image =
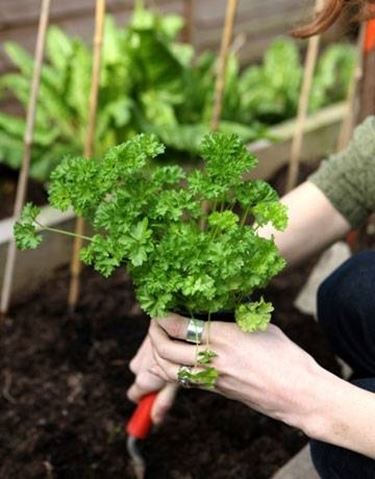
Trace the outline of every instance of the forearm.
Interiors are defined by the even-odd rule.
[[[345,381],[320,368],[319,372],[315,374],[310,383],[311,390],[307,392],[299,418],[294,419],[297,424],[309,437],[351,450],[375,459],[375,433],[374,429],[375,417],[375,393],[364,390]]]
[[[265,237],[273,236],[282,256],[284,256],[289,266],[293,265],[307,258],[311,255],[320,251],[344,236],[350,230],[350,226],[347,220],[335,209],[324,195],[316,186],[309,182],[305,182],[288,194],[282,198],[282,202],[288,207],[288,212],[289,220],[287,229],[283,232],[277,231],[270,227],[260,228],[260,234]]]

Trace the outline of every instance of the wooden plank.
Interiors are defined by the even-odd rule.
[[[39,0],[7,0],[2,0],[0,7],[0,30],[10,29],[16,27],[32,24],[36,24],[38,20],[38,16]],[[58,21],[62,18],[77,16],[81,17],[92,13],[95,7],[92,0],[64,0],[64,2],[57,1],[52,4],[51,11],[51,17],[52,21]],[[107,0],[108,11],[131,11],[134,5],[134,0]],[[164,6],[176,2],[176,0],[159,0],[159,5]]]
[[[243,0],[239,4],[239,12],[236,23],[235,34],[246,33],[246,43],[240,51],[240,58],[243,65],[252,61],[258,61],[273,38],[280,35],[285,34],[305,16],[306,12],[310,10],[305,3],[298,0],[255,0],[251,2]],[[35,42],[38,0],[1,0],[0,13],[0,45],[9,40],[16,41],[29,50],[31,50]],[[226,0],[206,0],[202,2],[197,2],[194,43],[199,53],[204,49],[217,50],[221,35]],[[89,42],[92,36],[94,8],[92,0],[64,0],[64,2],[54,2],[54,7],[52,15],[52,23],[61,26],[68,34],[77,35]],[[124,23],[128,20],[134,1],[130,0],[108,0],[108,10],[114,14],[119,24]],[[181,13],[181,0],[149,0],[149,4],[156,3],[162,12],[176,12]],[[11,64],[1,47],[0,50],[0,75],[11,69]],[[337,30],[324,38],[331,40],[337,36]]]
[[[251,2],[242,0],[239,5],[239,12],[237,19],[235,33],[246,33],[247,42],[240,52],[240,58],[242,63],[259,60],[263,54],[264,50],[275,36],[285,34],[305,16],[306,6],[298,0],[255,0]],[[9,40],[17,41],[23,46],[30,50],[35,43],[36,21],[35,13],[38,0],[2,0],[0,11],[0,44]],[[225,0],[207,0],[197,3],[196,19],[194,31],[194,43],[198,51],[209,49],[217,50],[221,32],[225,7]],[[62,2],[54,2],[55,8],[52,17],[52,23],[57,24],[70,34],[79,36],[87,41],[91,40],[93,25],[93,4],[91,0],[66,0]],[[113,12],[119,24],[125,23],[128,19],[134,1],[126,0],[109,0],[109,11]],[[181,0],[158,0],[158,4],[163,12],[181,12]],[[0,48],[0,75],[11,69],[11,65],[3,50]],[[327,39],[331,40],[337,33],[333,32]],[[10,25],[11,20],[16,23]],[[10,26],[5,29],[4,25]]]

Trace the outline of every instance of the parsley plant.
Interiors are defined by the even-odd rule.
[[[124,266],[133,280],[138,300],[143,310],[153,317],[160,317],[173,310],[213,313],[224,309],[235,310],[236,321],[241,329],[249,332],[267,328],[273,306],[263,300],[248,304],[246,299],[255,289],[263,287],[285,264],[272,239],[261,238],[257,232],[259,227],[271,222],[277,230],[285,228],[287,221],[286,209],[278,200],[277,193],[263,180],[246,181],[243,176],[256,166],[257,160],[250,154],[237,136],[213,133],[205,136],[201,146],[203,167],[187,173],[181,167],[173,165],[153,167],[153,159],[164,152],[164,147],[154,135],[141,134],[124,143],[109,149],[103,158],[88,160],[83,157],[66,157],[53,172],[49,192],[49,203],[61,211],[71,208],[92,226],[93,234],[81,252],[81,259],[107,278],[118,266]],[[28,204],[15,228],[16,243],[20,249],[37,247],[42,239],[36,227],[44,229],[37,221],[38,207]],[[212,386],[216,377],[209,365],[215,354],[209,350],[197,359],[197,363],[206,367],[209,378],[200,373],[199,381]]]

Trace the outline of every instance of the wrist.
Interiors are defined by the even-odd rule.
[[[301,422],[301,428],[306,435],[312,439],[327,441],[331,434],[331,430],[335,428],[334,424],[336,420],[334,412],[337,392],[337,388],[342,381],[331,373],[321,368],[313,372],[310,383],[310,388],[307,393],[306,402],[306,410]]]
[[[375,459],[375,438],[373,430],[373,419],[375,415],[375,394],[343,380],[326,371],[322,370],[316,379],[316,390],[313,399],[314,406],[310,406],[310,412],[306,416],[302,428],[306,434],[312,438],[354,451],[369,457]]]
[[[336,410],[337,394],[341,387],[341,383],[346,384],[345,382],[321,367],[313,359],[306,369],[306,373],[294,396],[297,398],[295,410],[287,422],[295,427],[299,428],[309,437],[313,439],[323,440],[327,440],[331,434],[331,430],[335,429],[335,424],[337,420]]]

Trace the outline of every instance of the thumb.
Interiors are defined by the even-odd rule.
[[[174,402],[175,397],[178,389],[178,385],[169,383],[162,389],[161,389],[156,398],[151,412],[151,417],[154,424],[160,424],[164,419],[166,415],[171,408]]]

